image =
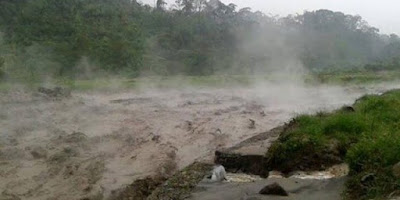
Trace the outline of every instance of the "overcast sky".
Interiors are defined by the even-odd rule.
[[[220,0],[225,3],[233,3],[239,6],[240,8],[245,7],[250,7],[255,11],[259,10],[267,14],[271,14],[283,16],[290,14],[303,13],[304,10],[310,11],[320,9],[326,9],[343,12],[347,14],[358,15],[362,16],[371,25],[380,29],[382,33],[388,34],[393,33],[400,35],[400,0]],[[154,0],[138,0],[151,5],[154,5]],[[166,0],[170,5],[176,1],[174,0]]]

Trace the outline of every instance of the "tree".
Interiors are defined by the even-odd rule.
[[[195,7],[194,6],[194,0],[176,0],[176,4],[178,5],[185,14],[189,14],[193,12]]]
[[[206,0],[194,0],[194,8],[196,11],[197,12],[201,12],[206,6]]]
[[[82,56],[86,56],[95,62],[105,69],[138,68],[141,61],[141,52],[143,48],[141,33],[138,28],[135,15],[138,4],[134,1],[126,0],[88,0],[84,1],[80,0],[61,1],[55,0],[35,0],[25,3],[23,8],[24,12],[16,13],[16,20],[7,25],[14,27],[12,33],[11,42],[27,47],[36,44],[49,48],[54,54],[54,59],[63,65],[59,74],[72,73],[76,64]]]
[[[288,61],[301,60],[303,65],[312,70],[327,70],[331,68],[350,69],[375,61],[392,66],[397,65],[393,58],[397,58],[400,53],[398,36],[381,36],[377,29],[368,25],[361,17],[327,10],[319,10],[282,18],[252,11],[249,7],[238,10],[236,4],[225,4],[218,0],[176,0],[177,10],[169,11],[165,9],[165,0],[156,0],[156,11],[148,5],[142,5],[133,0],[71,0],[67,1],[51,0],[1,0],[0,5],[0,31],[4,33],[5,46],[15,53],[16,60],[21,61],[21,68],[35,74],[45,68],[38,62],[29,62],[34,57],[48,60],[47,64],[60,69],[58,75],[63,76],[80,72],[75,67],[83,57],[94,66],[92,71],[105,71],[109,73],[120,73],[129,71],[131,75],[141,73],[144,69],[155,73],[172,74],[208,75],[218,71],[237,73],[247,73],[255,70],[269,70],[277,67],[294,64]],[[18,64],[10,64],[7,56],[7,66],[17,68]],[[10,71],[7,67],[7,76]]]
[[[157,10],[164,10],[164,7],[167,3],[163,0],[157,0],[156,5]]]

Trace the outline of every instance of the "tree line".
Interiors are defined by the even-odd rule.
[[[280,70],[289,66],[298,65],[313,71],[366,69],[367,70],[388,70],[400,68],[400,38],[396,35],[383,35],[360,17],[327,10],[320,10],[282,17],[267,15],[261,12],[255,12],[248,8],[239,9],[233,4],[225,4],[217,0],[179,0],[169,9],[163,0],[157,0],[155,8],[139,3],[134,0],[2,0],[0,4],[0,77],[7,79],[42,79],[46,77],[65,76],[79,78],[89,78],[94,75],[120,74],[129,76],[152,75],[206,75],[222,73],[237,74],[267,73],[273,70]]]

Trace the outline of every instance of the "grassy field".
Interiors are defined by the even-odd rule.
[[[322,169],[341,162],[347,162],[350,167],[350,177],[347,184],[347,189],[344,195],[346,199],[382,199],[400,191],[400,177],[396,177],[393,172],[393,166],[400,161],[400,90],[388,92],[380,96],[376,95],[365,96],[357,101],[352,108],[348,107],[329,113],[319,113],[315,115],[301,115],[294,119],[287,130],[283,133],[278,142],[273,145],[267,154],[269,166],[289,171],[294,170],[309,170]]]
[[[364,71],[358,71],[354,72],[343,72],[321,73],[312,75],[309,79],[312,81],[316,81],[322,83],[346,84],[350,83],[355,84],[370,83],[386,81],[390,81],[399,80],[400,78],[400,71],[384,71],[380,72]]]
[[[394,71],[389,72],[382,72],[378,73],[370,72],[341,72],[329,73],[307,74],[297,75],[299,74],[281,74],[277,73],[264,75],[223,75],[201,76],[170,76],[166,77],[154,76],[135,78],[112,77],[110,78],[82,79],[58,78],[40,81],[6,81],[0,82],[0,91],[6,91],[16,86],[28,88],[36,88],[45,85],[55,85],[77,90],[85,91],[98,89],[103,90],[124,89],[147,88],[180,88],[196,86],[197,87],[220,87],[249,86],[263,81],[267,81],[279,83],[290,83],[292,82],[296,84],[301,83],[312,85],[318,84],[341,85],[346,85],[350,84],[354,85],[361,84],[400,80],[400,72]]]
[[[76,80],[65,78],[52,79],[51,81],[35,82],[9,81],[0,82],[0,91],[6,91],[16,87],[32,88],[33,89],[42,86],[59,86],[79,91],[102,90],[125,89],[133,89],[164,88],[174,88],[176,89],[195,86],[198,87],[212,87],[235,86],[245,86],[250,84],[255,81],[253,76],[181,76],[159,77],[149,77],[133,78],[131,79],[119,77],[105,78],[101,78],[86,80],[82,79],[80,80]]]

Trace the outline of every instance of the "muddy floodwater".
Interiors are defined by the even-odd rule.
[[[359,97],[367,93],[377,93],[400,86],[396,84],[381,84],[373,86],[350,86],[346,87],[332,86],[300,86],[296,84],[280,84],[264,83],[249,87],[225,88],[146,89],[80,92],[73,91],[70,98],[53,99],[39,94],[35,91],[17,90],[1,93],[0,101],[0,199],[51,199],[66,200],[87,198],[98,199],[106,199],[113,191],[133,182],[133,180],[151,175],[169,175],[197,160],[202,161],[212,160],[215,149],[229,147],[257,134],[268,130],[284,123],[294,116],[301,113],[311,113],[338,108],[343,105],[351,104]]]

